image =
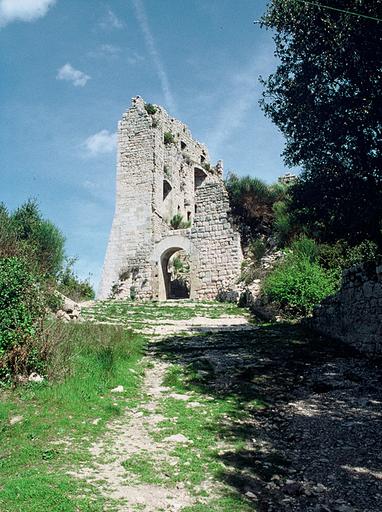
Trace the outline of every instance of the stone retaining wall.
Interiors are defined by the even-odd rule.
[[[382,354],[382,256],[374,262],[366,263],[356,266],[344,271],[341,288],[338,293],[325,299],[314,311],[313,317],[309,322],[310,327],[323,334],[338,339],[351,345],[363,352],[373,354]]]

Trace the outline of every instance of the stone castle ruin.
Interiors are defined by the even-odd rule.
[[[107,249],[99,292],[100,300],[110,297],[161,300],[172,298],[214,299],[219,295],[233,290],[239,274],[242,257],[239,234],[231,222],[228,197],[222,177],[222,163],[211,166],[206,146],[193,139],[189,130],[183,123],[169,116],[163,108],[147,104],[139,97],[132,99],[132,106],[123,116],[118,129],[118,153],[115,213]]]

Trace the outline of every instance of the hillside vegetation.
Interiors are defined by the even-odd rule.
[[[65,238],[58,228],[51,222],[43,218],[35,201],[29,200],[13,212],[9,212],[4,205],[0,205],[0,381],[8,381],[19,375],[23,376],[35,371],[44,373],[48,355],[54,344],[46,319],[48,310],[55,310],[59,308],[61,300],[56,294],[56,290],[76,300],[94,298],[94,293],[89,283],[78,279],[72,269],[74,261],[65,257]]]
[[[352,240],[339,238],[333,242],[328,242],[310,227],[309,223],[303,223],[300,217],[295,214],[294,193],[300,185],[301,178],[291,185],[283,185],[279,184],[269,185],[259,179],[248,176],[242,177],[231,175],[226,182],[234,217],[242,235],[242,241],[245,257],[242,270],[242,280],[249,286],[254,279],[263,278],[263,295],[289,315],[298,316],[309,314],[314,305],[337,290],[341,282],[341,276],[344,269],[361,262],[373,260],[381,249],[378,241],[365,238],[360,243],[352,244]],[[274,269],[269,271],[265,277],[261,271],[261,258],[281,250],[284,256],[278,260]]]
[[[248,259],[244,279],[256,278],[256,266],[264,253],[283,248],[285,256],[265,281],[264,292],[268,298],[293,314],[309,314],[314,304],[338,288],[342,270],[358,262],[372,259],[382,251],[382,178],[381,81],[376,79],[380,74],[382,44],[380,25],[376,20],[380,14],[380,7],[377,1],[362,3],[352,0],[341,1],[335,10],[315,3],[272,0],[261,20],[262,27],[274,31],[275,51],[280,63],[274,73],[262,81],[264,89],[261,107],[285,136],[284,160],[287,166],[298,166],[302,169],[296,181],[283,188],[279,184],[269,185],[256,178],[231,176],[226,180],[233,211],[240,228]],[[363,16],[348,15],[348,11],[362,12]]]

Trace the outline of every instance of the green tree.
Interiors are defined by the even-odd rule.
[[[344,239],[354,244],[366,238],[382,243],[381,225],[382,217],[382,22],[328,9],[322,6],[299,0],[272,0],[262,20],[262,25],[275,31],[276,54],[280,61],[275,73],[263,81],[265,89],[262,105],[265,112],[287,137],[284,155],[287,164],[304,168],[300,179],[292,191],[291,209],[313,235],[325,241]],[[382,5],[380,0],[327,0],[324,4],[337,8],[382,19]]]
[[[269,185],[257,178],[249,176],[239,177],[234,173],[230,173],[225,182],[227,190],[229,195],[232,212],[238,223],[242,238],[245,244],[248,244],[250,240],[259,235],[266,234],[270,234],[274,216],[273,206],[276,201],[281,201],[285,196],[287,188],[279,184]]]
[[[62,267],[63,265],[65,254],[64,246],[65,242],[65,238],[57,227],[53,223],[48,220],[40,220],[33,233],[33,241],[36,245],[36,256],[40,264],[42,270],[49,275],[56,276]]]
[[[31,270],[35,272],[43,274],[50,277],[56,277],[63,266],[65,255],[64,247],[65,239],[59,229],[51,222],[43,218],[35,200],[29,200],[10,214],[4,205],[0,205],[0,256],[5,257],[17,256],[28,261]]]

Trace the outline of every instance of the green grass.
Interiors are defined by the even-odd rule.
[[[181,433],[192,442],[186,447],[180,444],[175,445],[169,455],[177,462],[176,466],[170,466],[168,462],[156,462],[155,466],[150,460],[145,461],[155,474],[157,479],[165,476],[167,484],[174,486],[181,483],[196,497],[196,505],[181,510],[192,512],[204,511],[219,512],[246,512],[253,509],[253,505],[237,493],[231,492],[226,496],[211,496],[206,500],[202,484],[210,476],[216,481],[220,480],[226,469],[219,456],[219,444],[222,440],[232,451],[240,451],[244,445],[244,441],[236,436],[225,433],[224,424],[231,425],[238,420],[242,421],[246,419],[254,408],[262,409],[265,405],[261,401],[253,400],[248,409],[235,397],[229,396],[211,399],[200,392],[198,387],[194,382],[195,376],[193,371],[179,365],[171,365],[167,371],[163,381],[164,385],[172,388],[177,392],[190,394],[190,402],[198,402],[200,407],[189,407],[187,401],[166,398],[162,399],[160,412],[166,419],[158,424],[159,431],[151,433],[156,441],[162,441],[168,436]],[[145,478],[151,474],[141,469],[146,464],[136,465],[137,473],[144,482],[149,483]],[[134,472],[133,466],[129,468]]]
[[[54,324],[50,337],[55,341],[50,349],[47,371],[49,378],[40,384],[30,384],[13,389],[4,387],[0,392],[0,512],[101,512],[111,507],[111,501],[97,493],[97,488],[69,474],[93,464],[89,448],[106,430],[107,422],[121,415],[126,407],[138,409],[148,398],[141,387],[144,370],[153,366],[153,360],[142,364],[142,354],[147,340],[131,330],[148,326],[147,320],[163,322],[174,320],[186,320],[199,316],[215,318],[246,313],[232,304],[183,302],[175,303],[143,303],[112,301],[95,304],[84,312],[85,317],[120,322],[123,326],[99,325],[89,322],[81,324]],[[180,483],[195,497],[195,504],[182,512],[246,512],[254,508],[243,497],[227,488],[225,492],[209,493],[201,486],[208,477],[221,482],[225,468],[219,455],[218,443],[223,440],[234,450],[243,449],[243,441],[224,432],[224,423],[245,419],[251,410],[266,406],[255,398],[247,408],[234,396],[209,399],[198,386],[195,371],[172,363],[166,373],[163,384],[180,393],[191,393],[190,401],[199,402],[200,406],[193,408],[187,407],[188,402],[167,397],[160,400],[158,413],[165,417],[150,434],[158,442],[173,434],[183,433],[192,443],[186,445],[176,444],[167,446],[167,456],[143,451],[128,457],[123,463],[127,478],[137,482],[174,488]],[[124,385],[125,393],[111,393],[111,389],[118,385]],[[10,419],[21,415],[23,420],[11,426]],[[187,344],[188,332],[181,338]]]
[[[254,512],[254,508],[253,504],[248,503],[243,500],[233,493],[233,494],[210,500],[207,505],[203,503],[193,505],[182,509],[182,512]]]
[[[165,376],[163,380],[163,386],[172,387],[176,388],[176,390],[181,392],[185,391],[184,380],[185,382],[185,377],[183,369],[180,365],[175,365],[170,366],[166,372]]]
[[[50,371],[59,376],[59,380],[38,384],[31,384],[14,389],[4,389],[1,393],[0,416],[0,510],[5,512],[56,512],[103,511],[103,500],[79,480],[68,476],[67,471],[75,471],[90,458],[88,447],[105,429],[107,421],[121,413],[128,403],[136,401],[139,393],[143,370],[140,364],[142,351],[145,341],[143,337],[117,327],[88,324],[66,324],[52,333],[57,337],[50,361]],[[117,385],[124,385],[125,392],[117,395],[109,391]],[[16,416],[22,416],[23,420],[11,426],[9,419]]]
[[[149,484],[161,484],[165,483],[166,479],[164,471],[158,473],[158,468],[156,462],[151,458],[150,454],[146,453],[138,453],[131,456],[125,461],[121,464],[128,472],[133,474],[138,477],[139,481]]]
[[[210,318],[219,318],[223,316],[241,316],[245,314],[244,310],[231,303],[179,301],[170,304],[165,302],[151,302],[115,301],[97,302],[94,306],[84,309],[82,313],[86,317],[93,317],[99,321],[116,321],[128,324],[135,328],[142,326],[148,321],[153,321],[160,320],[162,325],[167,320],[189,320],[198,316]]]

